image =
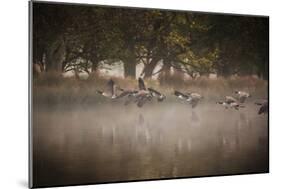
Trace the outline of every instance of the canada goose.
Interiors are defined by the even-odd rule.
[[[226,108],[226,109],[231,108],[235,108],[233,109],[239,110],[239,108],[244,108],[245,106],[239,104],[238,102],[234,97],[230,96],[225,96],[225,101],[220,101],[216,102],[216,104],[220,104]]]
[[[97,90],[97,93],[103,96],[108,98],[115,99],[119,98],[120,95],[117,94],[117,91],[122,91],[122,92],[125,90],[121,88],[115,84],[115,82],[111,79],[107,82],[107,86],[106,90],[102,91],[103,90]]]
[[[151,101],[152,100],[152,96],[149,94],[143,92],[139,92],[136,97],[135,103],[136,102],[138,107],[142,107],[147,101]]]
[[[150,101],[151,101],[153,97],[156,97],[158,101],[158,102],[162,102],[166,97],[165,95],[156,90],[152,88],[147,88],[142,78],[139,78],[138,81],[139,86],[139,90],[137,94],[135,94],[137,105],[140,107],[142,107],[145,102]]]
[[[151,97],[157,97],[157,99],[160,103],[161,102],[167,97],[165,95],[156,90],[152,88],[146,88],[145,84],[142,78],[140,78],[138,79],[139,89],[139,93],[135,95],[138,97],[140,96],[145,97],[147,97],[149,101],[150,99],[151,101]]]
[[[127,100],[126,100],[124,105],[128,105],[130,103],[134,101],[137,105],[138,107],[142,107],[145,103],[146,102],[151,100],[152,98],[152,93],[148,90],[147,90],[144,82],[142,78],[139,78],[138,80],[138,84],[139,90],[124,90],[123,88],[123,91],[117,98],[127,97]]]
[[[146,91],[146,87],[142,78],[139,77],[138,80],[138,84],[140,92],[142,90]]]
[[[226,108],[224,109],[233,108],[237,110],[239,110],[239,108],[243,108],[246,106],[240,105],[240,104],[236,102],[232,102],[228,103],[226,102],[220,101],[216,103],[219,104],[220,104]]]
[[[139,90],[134,96],[135,96],[135,102],[136,102],[138,107],[142,107],[146,102],[151,100],[152,99],[152,95],[150,91],[146,89],[145,83],[144,82],[142,78],[138,78],[138,82]]]
[[[258,114],[260,114],[265,113],[263,114],[268,113],[268,108],[269,110],[268,105],[268,101],[266,100],[263,101],[265,102],[257,102],[254,104],[261,106],[258,112]]]
[[[238,108],[244,108],[245,106],[240,104],[236,102],[232,102],[231,104],[230,102],[230,107],[235,109],[238,110],[240,109]]]
[[[185,100],[191,104],[192,108],[194,108],[198,105],[199,101],[204,97],[197,93],[185,93],[185,94],[181,92],[177,91],[175,91],[174,94],[179,98]]]
[[[97,93],[102,95],[103,96],[108,98],[115,99],[117,97],[116,92],[117,86],[116,88],[115,82],[111,79],[110,79],[107,84],[107,91],[105,91],[97,90]]]
[[[187,101],[189,101],[192,106],[192,108],[195,108],[200,100],[204,97],[197,93],[191,93],[190,95],[190,99],[187,99]]]
[[[247,98],[251,97],[252,96],[248,93],[243,91],[235,91],[234,93],[237,95],[240,103],[244,103]]]

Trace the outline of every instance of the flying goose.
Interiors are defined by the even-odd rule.
[[[130,90],[130,89],[128,90],[122,89],[122,93],[119,95],[119,99],[120,98],[130,95],[133,96],[137,97],[135,96],[140,96],[145,94],[149,94],[150,93],[146,88],[144,82],[140,77],[138,80],[138,82],[139,90]]]
[[[223,101],[218,101],[217,104],[220,104],[226,108],[224,109],[233,108],[237,110],[239,110],[239,108],[243,108],[246,107],[236,102],[232,102],[228,103]]]
[[[135,99],[136,97],[135,102],[136,102],[138,107],[141,107],[146,103],[144,102],[151,101],[153,96],[152,97],[152,93],[148,90],[147,89],[144,82],[142,78],[138,78],[138,81],[139,89],[138,93],[135,94]]]
[[[138,84],[139,90],[124,90],[123,88],[123,91],[117,98],[127,97],[127,100],[125,101],[125,105],[127,105],[133,101],[138,104],[137,105],[138,107],[142,107],[145,103],[146,102],[151,100],[152,98],[152,93],[148,90],[147,89],[142,78],[139,78],[138,80]]]
[[[237,95],[240,103],[244,103],[247,98],[251,97],[252,96],[248,93],[243,91],[235,91],[234,93]]]
[[[103,96],[108,98],[115,99],[117,97],[116,92],[117,88],[114,81],[111,79],[110,79],[107,84],[107,89],[106,91],[98,90],[97,89],[97,93]]]
[[[144,83],[142,79],[139,79],[138,82],[139,90],[131,89],[125,89],[121,88],[119,89],[123,92],[116,98],[121,98],[126,96],[135,97],[136,97],[139,92],[142,91],[146,91],[146,88]]]
[[[145,91],[141,91],[136,95],[136,99],[135,102],[136,102],[138,107],[142,107],[147,101],[151,101],[152,99],[152,95],[145,92]]]
[[[268,105],[268,100],[264,100],[263,102],[257,102],[254,104],[261,106],[258,112],[258,114],[260,114],[265,113],[263,114],[268,113],[268,108],[269,110]]]
[[[197,93],[191,93],[190,95],[190,99],[187,99],[187,101],[189,101],[192,106],[192,108],[195,108],[200,100],[204,97]]]
[[[239,110],[239,108],[243,108],[246,107],[242,105],[238,103],[238,102],[234,97],[230,96],[225,96],[225,100],[224,101],[220,101],[216,102],[216,104],[220,104],[226,108],[226,109],[231,108],[235,108],[233,109]]]
[[[185,94],[181,92],[177,91],[175,91],[174,94],[180,99],[185,100],[191,104],[192,108],[194,108],[198,105],[199,101],[204,97],[197,93],[185,93]]]
[[[152,88],[146,88],[146,86],[142,78],[139,78],[138,81],[139,86],[139,90],[138,93],[135,94],[136,100],[138,107],[142,107],[145,102],[150,101],[151,101],[153,97],[156,97],[158,101],[158,102],[162,102],[166,97],[165,95],[156,90]]]
[[[236,102],[232,102],[231,104],[230,102],[230,107],[235,109],[238,110],[240,109],[238,108],[244,108],[245,106],[240,104]]]
[[[127,96],[134,96],[139,92],[136,90],[126,90],[122,89],[122,93],[115,98],[121,98]]]
[[[144,82],[143,79],[139,77],[138,80],[138,84],[140,92],[141,90],[146,91],[147,90]]]

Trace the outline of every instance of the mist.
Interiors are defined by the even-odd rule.
[[[140,109],[133,104],[125,106],[120,102],[102,102],[87,106],[66,105],[62,106],[41,107],[34,109],[33,128],[33,136],[34,180],[37,186],[57,185],[107,182],[167,178],[221,175],[264,172],[268,170],[268,136],[267,115],[257,115],[258,107],[250,102],[246,103],[246,108],[239,111],[232,109],[226,109],[209,101],[202,102],[194,110],[187,103],[182,103],[170,96],[171,101],[160,103],[154,101]]]

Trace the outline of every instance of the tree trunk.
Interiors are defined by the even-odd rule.
[[[161,85],[166,84],[169,82],[171,74],[171,66],[170,62],[169,62],[165,60],[163,60],[163,67],[160,69],[164,69],[163,70],[160,74],[159,80]]]
[[[231,68],[229,64],[223,64],[225,65],[221,65],[217,70],[217,75],[220,76],[227,78],[231,76],[232,72],[231,73]]]
[[[124,60],[123,59],[124,65],[124,77],[127,78],[127,77],[136,78],[136,59],[134,57],[130,57],[128,58]]]
[[[63,62],[65,58],[66,51],[65,47],[65,43],[63,37],[58,37],[51,41],[50,41],[49,45],[46,50],[46,71],[49,72],[62,72]]]
[[[151,78],[154,70],[159,60],[160,59],[152,59],[149,64],[145,65],[143,72],[144,74],[144,78]]]
[[[124,76],[125,78],[130,77],[135,79],[136,77],[136,59],[134,47],[134,42],[133,44],[131,40],[127,45],[127,49],[126,47],[127,54],[126,58],[123,59],[124,67]]]
[[[97,71],[98,67],[98,62],[99,62],[97,58],[91,58],[90,60],[92,64],[91,68],[91,72],[94,73]]]

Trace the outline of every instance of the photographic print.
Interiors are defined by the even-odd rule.
[[[29,63],[30,81],[30,94],[29,159],[30,187],[44,187],[168,179],[260,173],[269,173],[269,80],[269,16],[242,15],[186,11],[79,4],[32,1],[29,3],[30,23],[30,59]]]

